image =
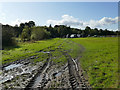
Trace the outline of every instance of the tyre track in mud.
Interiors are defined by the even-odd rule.
[[[71,57],[68,53],[64,51],[63,53],[62,51],[63,55],[65,55],[66,58],[68,62],[69,74],[69,80],[72,87],[72,89],[78,89],[76,88],[81,89],[86,88],[84,89],[89,90],[90,87],[87,85],[86,85],[85,81],[82,80],[83,76],[82,77],[83,74],[80,75],[79,73],[79,69],[77,63],[76,65],[76,61],[72,58]]]
[[[32,89],[32,88],[44,88],[48,82],[47,82],[47,79],[45,83],[45,79],[44,74],[42,79],[43,82],[42,82],[42,85],[39,84],[36,87],[34,86],[34,83],[35,83],[36,79],[40,76],[41,76],[41,74],[43,74],[43,72],[45,73],[48,68],[47,68],[47,65],[49,67],[49,64],[51,63],[52,55],[51,53],[48,53],[48,57],[44,64],[43,64],[43,66],[38,68],[38,71],[37,74],[31,79],[28,84],[25,88],[24,90]],[[50,52],[54,52],[55,50],[52,50],[50,48],[54,47],[54,45],[56,45],[57,43],[54,43],[52,46],[49,46],[49,47],[42,49],[42,50],[38,51],[35,53],[41,52],[47,49],[50,49]],[[61,45],[61,43],[59,45]],[[58,47],[57,49],[59,49]],[[37,83],[39,83],[39,81]],[[59,47],[59,46],[58,46]],[[46,69],[46,70],[45,70]]]
[[[50,60],[50,56],[52,55],[48,54],[49,58],[47,58],[47,59],[43,65],[43,66],[38,68],[38,72],[37,73],[30,81],[26,87],[25,90],[31,89],[32,88],[34,84],[36,79],[37,79],[38,76],[40,76],[40,74],[44,71],[51,59]],[[44,85],[43,84],[43,86],[44,86]]]
[[[77,89],[77,88],[82,90],[83,88],[87,90],[91,90],[90,86],[88,82],[85,78],[82,72],[82,70],[80,66],[80,63],[78,61],[79,58],[80,60],[81,56],[77,57],[77,60],[76,61],[70,56],[66,50],[62,50],[64,51],[61,51],[66,58],[68,62],[69,74],[69,80],[72,87],[72,89]],[[86,49],[84,47],[79,44],[72,41],[71,42],[77,45],[81,48],[80,53],[80,54]],[[67,43],[70,43],[68,40]]]
[[[81,89],[91,90],[91,88],[88,82],[85,78],[83,74],[83,72],[80,66],[80,64],[78,60],[79,58],[80,60],[81,56],[77,57],[77,58],[76,62],[68,53],[69,52],[63,49],[61,49],[61,47],[63,44],[64,43],[70,43],[70,41],[65,40],[63,43],[58,46],[59,47],[58,50],[60,52],[66,57],[68,65],[69,73],[69,81],[71,85],[72,89],[79,89],[83,90]],[[71,42],[79,46],[81,50],[80,51],[79,53],[82,54],[80,53],[84,53],[82,52],[86,49],[81,45],[72,41]]]
[[[43,74],[43,73],[46,68],[50,62],[50,61],[52,57],[51,58],[51,53],[48,53],[48,57],[42,66],[40,66],[36,69],[37,71],[38,72],[34,75],[33,76],[31,80],[30,78],[30,82],[29,80],[26,86],[25,84],[25,90],[27,89],[31,89],[34,88],[33,85],[35,81],[37,78],[38,77],[42,74]],[[62,44],[60,44],[64,42],[60,42],[56,43],[53,45],[49,47],[45,48],[44,49],[37,52],[35,53],[44,52],[49,51],[47,52],[51,51],[49,52],[54,52],[56,50],[60,49],[60,48]],[[35,56],[30,56],[30,57],[25,59],[14,61],[16,62],[11,62],[14,63],[20,63],[21,60],[23,63],[23,60],[25,64],[27,62],[28,63],[32,63],[30,61],[31,59],[35,59]],[[44,85],[48,83],[44,82],[42,85],[41,87],[40,85],[40,88],[44,88],[46,86]],[[59,45],[55,50],[51,50],[54,49],[51,47],[55,47],[56,44]],[[45,77],[42,77],[42,81],[44,81]],[[38,84],[37,88],[39,86]],[[45,75],[41,75],[43,76]],[[37,55],[36,54],[36,56],[37,56]],[[58,55],[58,57],[59,57],[59,56]],[[45,72],[46,72],[46,71],[45,70]],[[39,82],[39,81],[38,80],[38,82]],[[36,88],[36,87],[35,86],[35,88]]]
[[[73,63],[71,58],[68,54],[68,53],[64,51],[63,53],[62,51],[63,55],[65,55],[66,58],[68,62],[69,76],[70,77],[69,80],[71,85],[73,89],[78,87],[78,84],[77,79],[75,75],[76,72],[75,71],[74,63]]]
[[[74,60],[68,53],[66,50],[62,49],[61,50],[61,46],[66,42],[61,42],[63,43],[59,43],[59,45],[57,49],[59,52],[60,52],[66,57],[68,65],[69,74],[68,78],[69,76],[69,81],[72,88],[73,89],[78,89],[76,88],[80,89],[84,89],[83,88],[87,90],[90,90],[90,86],[87,84],[85,83],[87,82],[88,83],[89,82],[85,80],[84,76],[83,75],[82,71],[80,71],[81,69],[80,68],[82,67],[79,67],[78,60]],[[47,58],[47,59],[43,66],[38,68],[38,72],[37,73],[32,79],[26,87],[25,90],[30,89],[34,88],[33,87],[33,85],[37,77],[41,75],[44,70],[48,65],[52,57],[53,56],[49,54],[51,53],[48,54],[49,58]],[[46,82],[44,83],[43,84],[40,88],[44,88],[46,86],[44,85],[48,83]],[[83,49],[80,51],[82,53],[84,50],[84,46],[83,48],[80,44],[79,46]],[[51,47],[48,47],[49,49],[54,46],[49,46]],[[44,51],[42,50],[46,50],[44,49],[39,51],[39,52]],[[72,41],[70,41],[73,43],[76,43]],[[50,51],[54,52],[56,50],[51,51],[53,50]],[[67,41],[68,43],[70,42],[68,41]],[[77,42],[76,44],[78,45]]]
[[[85,87],[91,90],[92,87],[90,85],[88,81],[88,75],[86,78],[83,73],[83,69],[82,68],[79,60],[81,59],[82,55],[81,55],[79,56],[78,56],[77,60],[76,60],[78,68],[79,68],[79,72],[76,72],[80,75],[78,77],[83,83],[84,81],[84,86],[87,86]],[[80,47],[80,52],[78,53],[82,54],[85,50],[85,48],[81,45],[71,40],[71,42],[75,44]]]

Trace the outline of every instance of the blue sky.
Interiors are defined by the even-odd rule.
[[[85,28],[85,26],[89,26],[93,28],[98,27],[96,28],[101,28],[105,29],[106,28],[108,29],[115,30],[119,27],[117,26],[118,8],[118,3],[116,2],[84,2],[86,3],[80,2],[42,2],[25,2],[27,3],[19,2],[8,2],[4,3],[0,3],[0,23],[14,25],[14,24],[18,24],[21,22],[25,22],[31,20],[35,21],[36,23],[36,25],[47,25],[52,24],[53,26],[56,24],[64,24],[72,27],[81,28]]]

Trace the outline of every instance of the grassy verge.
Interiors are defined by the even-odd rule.
[[[83,69],[87,72],[89,79],[89,81],[92,86],[92,87],[97,88],[95,87],[102,88],[116,88],[118,83],[118,38],[114,37],[109,37],[105,38],[75,38],[70,40],[72,40],[77,43],[78,43],[84,46],[86,50],[85,51],[83,54],[83,56],[80,61],[81,64]]]
[[[16,60],[23,59],[29,57],[30,56],[37,55],[39,54],[34,52],[41,50],[50,46],[53,45],[53,44],[59,42],[57,41],[61,39],[57,38],[56,39],[48,40],[46,40],[38,41],[34,43],[28,42],[24,43],[20,43],[19,42],[18,47],[12,49],[8,49],[8,48],[4,50],[2,50],[2,64],[3,64],[15,61]]]

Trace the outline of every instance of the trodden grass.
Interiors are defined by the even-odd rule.
[[[85,47],[85,52],[81,55],[83,55],[81,59],[80,58],[80,62],[81,64],[83,69],[87,72],[89,79],[89,81],[92,87],[95,88],[117,88],[118,86],[118,38],[116,37],[105,37],[101,38],[75,38],[70,40],[74,40],[73,41],[80,44]]]

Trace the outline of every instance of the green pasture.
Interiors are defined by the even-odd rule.
[[[83,54],[82,55],[82,59],[81,57],[80,62],[81,64],[83,69],[87,72],[89,81],[92,87],[95,88],[95,87],[102,88],[117,88],[118,86],[118,38],[116,37],[103,37],[99,38],[78,38],[70,39],[73,41],[80,44],[85,47],[85,50]]]

